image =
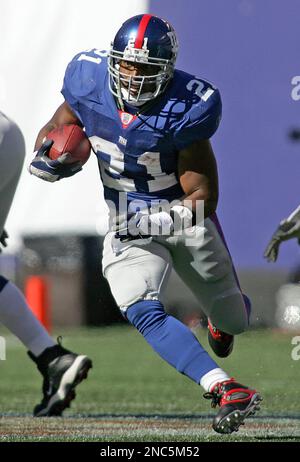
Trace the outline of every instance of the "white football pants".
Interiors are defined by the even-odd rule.
[[[248,326],[248,314],[231,258],[225,243],[216,215],[204,220],[204,227],[194,227],[199,237],[192,242],[190,238],[190,230],[186,230],[181,236],[161,237],[156,238],[146,245],[142,245],[141,241],[137,240],[124,244],[122,249],[117,253],[113,252],[114,233],[110,232],[105,236],[102,263],[104,275],[108,281],[113,295],[120,309],[125,313],[129,306],[140,300],[161,300],[172,267],[191,290],[199,301],[199,306],[217,328],[229,334],[237,334],[243,332]]]

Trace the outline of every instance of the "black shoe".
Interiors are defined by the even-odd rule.
[[[87,378],[88,372],[92,365],[92,361],[86,356],[76,354],[62,347],[60,343],[52,347],[47,348],[40,356],[36,357],[30,352],[27,353],[33,361],[37,364],[38,369],[44,377],[43,386],[43,398],[41,403],[35,406],[33,413],[34,417],[49,416],[61,416],[65,408],[70,407],[70,403],[75,397],[75,388],[83,379]]]
[[[229,356],[233,349],[234,340],[234,336],[223,332],[218,329],[211,323],[208,318],[208,340],[211,347],[215,354],[219,357],[223,358]]]
[[[212,390],[212,391],[203,395],[207,399],[212,399],[212,407],[220,406],[220,410],[213,420],[213,428],[217,433],[228,434],[239,430],[240,425],[244,425],[244,420],[248,417],[255,414],[256,411],[260,409],[259,405],[262,400],[262,398],[256,390],[250,389],[248,387],[238,383],[232,378],[232,379],[216,384]]]

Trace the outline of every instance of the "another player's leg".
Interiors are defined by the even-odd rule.
[[[23,136],[18,126],[8,118],[0,111],[0,237],[1,237],[4,227],[14,196],[22,169],[25,155],[25,144]]]
[[[33,412],[34,416],[46,416],[61,415],[64,409],[70,406],[70,403],[75,397],[74,389],[82,380],[86,378],[89,370],[92,366],[92,362],[87,356],[74,353],[64,348],[53,340],[45,329],[33,314],[27,304],[22,292],[11,282],[0,276],[0,322],[22,341],[28,350],[29,357],[36,363],[38,369],[43,377],[43,384],[42,389],[43,397],[41,403],[36,406]]]
[[[22,341],[29,351],[29,355],[36,363],[43,376],[43,400],[34,410],[34,415],[60,415],[65,408],[69,406],[70,401],[75,398],[74,389],[86,375],[91,363],[90,359],[85,356],[81,356],[66,350],[52,339],[30,310],[21,291],[12,283],[0,275],[0,322]],[[0,112],[0,210],[0,234],[1,236],[17,185],[22,167],[25,151],[24,139],[18,127],[6,117]]]
[[[30,357],[36,364],[38,369],[43,376],[43,398],[40,404],[36,405],[34,409],[34,416],[38,417],[49,416],[60,416],[65,408],[70,407],[70,403],[75,397],[75,388],[81,381],[87,378],[88,372],[92,366],[92,362],[86,355],[79,355],[64,348],[59,341],[59,343],[47,348],[37,357],[33,355],[30,351],[28,353]]]
[[[194,335],[183,323],[166,313],[160,299],[163,288],[166,284],[171,267],[171,258],[167,249],[154,242],[144,247],[134,245],[117,256],[112,254],[109,235],[105,240],[103,266],[104,273],[108,280],[113,294],[119,307],[130,323],[136,327],[146,340],[161,357],[180,372],[202,386],[206,392],[212,393],[219,384],[231,382],[231,394],[235,393],[233,383],[228,376],[207,353]],[[234,421],[231,417],[232,407],[225,407],[227,395],[224,394],[224,400],[218,399],[221,409],[214,421],[213,427],[217,431],[227,433],[230,428],[234,432],[250,412],[254,412],[260,398],[256,392],[244,387],[244,395],[239,392],[240,385],[236,384],[237,389],[233,404],[235,412]],[[229,425],[225,426],[223,419],[229,417]]]
[[[61,415],[64,409],[69,407],[70,403],[75,397],[74,389],[87,375],[89,370],[92,366],[91,360],[86,356],[77,354],[65,349],[61,345],[54,342],[47,332],[30,310],[22,293],[15,285],[0,275],[0,322],[22,341],[29,351],[28,353],[30,357],[36,364],[43,377],[43,399],[34,409],[34,416],[42,416]]]

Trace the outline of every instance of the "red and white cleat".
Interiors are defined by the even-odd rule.
[[[212,407],[220,406],[220,409],[213,421],[213,428],[217,433],[228,434],[238,430],[240,426],[244,424],[245,419],[250,416],[260,409],[259,405],[262,400],[261,396],[257,391],[235,381],[232,377],[231,379],[220,383],[217,383],[210,392],[203,394],[204,398],[208,399],[212,399]]]

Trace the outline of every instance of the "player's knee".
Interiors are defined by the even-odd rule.
[[[127,315],[126,314],[128,307],[137,302],[142,300],[148,296],[148,287],[147,282],[141,274],[135,273],[133,277],[125,279],[121,269],[120,271],[112,267],[105,271],[105,276],[109,283],[110,288],[113,296],[119,308],[123,315]]]
[[[247,308],[244,297],[241,293],[236,293],[225,296],[222,296],[215,299],[212,306],[211,312],[209,316],[213,324],[217,326],[217,328],[231,335],[237,335],[247,330],[249,323],[248,307],[250,309],[250,300],[247,298],[248,309]]]
[[[129,307],[126,312],[126,316],[129,322],[138,329],[138,330],[142,335],[146,335],[155,326],[159,323],[163,322],[167,316],[162,303],[157,300],[145,300],[135,303]]]
[[[227,333],[228,333],[232,335],[237,335],[241,334],[247,330],[248,326],[249,325],[245,322],[237,322],[235,321],[234,323],[230,323],[226,325],[225,325],[224,329],[227,329],[223,331]]]

